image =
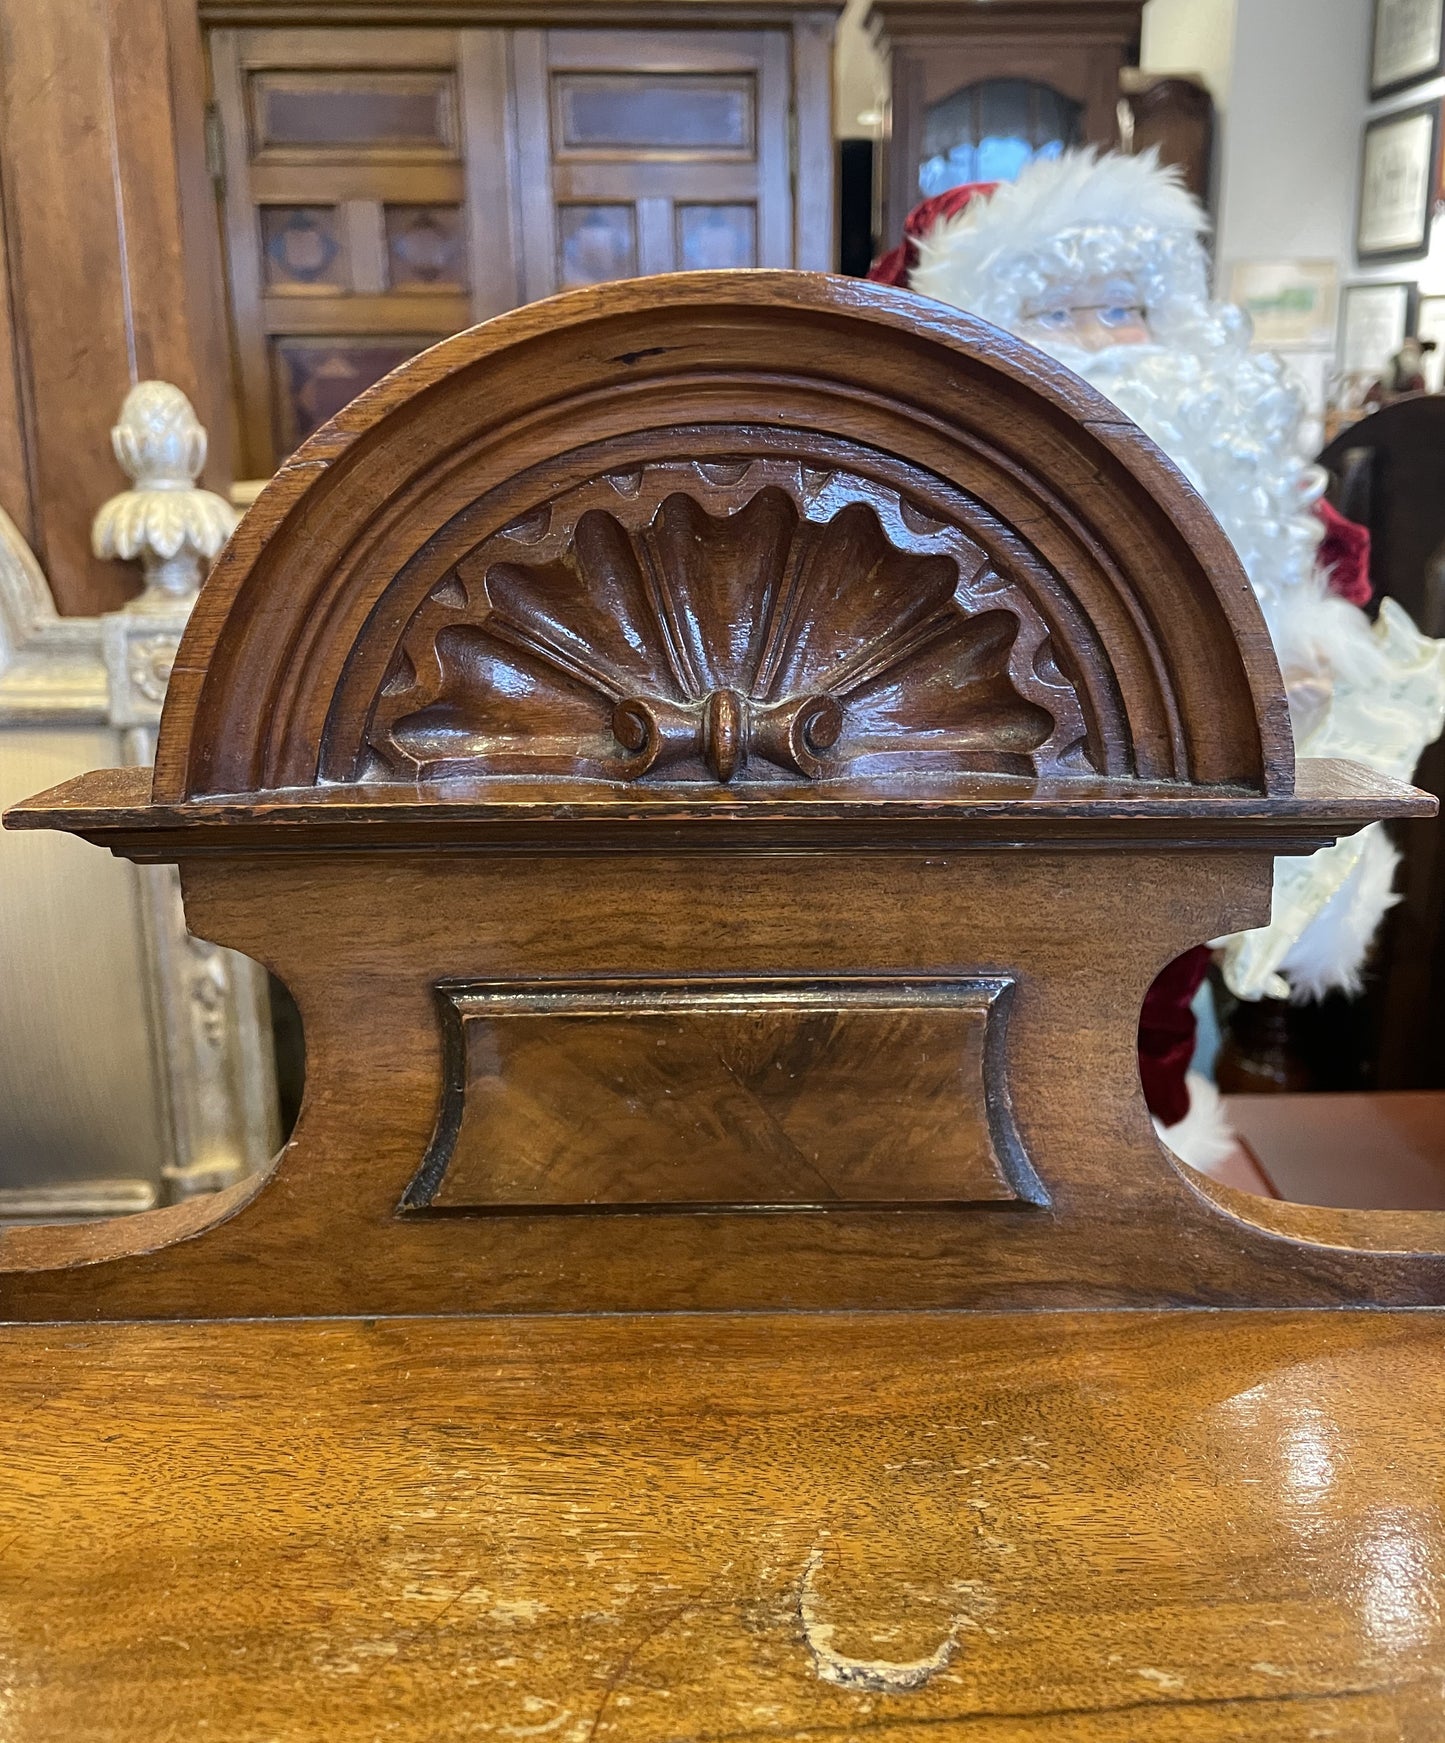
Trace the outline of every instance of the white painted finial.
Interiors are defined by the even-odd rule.
[[[207,568],[223,547],[240,516],[221,496],[195,485],[206,458],[207,438],[185,393],[167,382],[149,381],[136,384],[127,395],[110,439],[118,462],[134,484],[105,503],[92,522],[92,547],[98,557],[140,561],[146,589],[127,609],[143,611],[168,610],[193,600]]]

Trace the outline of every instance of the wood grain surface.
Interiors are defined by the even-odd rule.
[[[676,1206],[891,1205],[1000,1202],[1038,1195],[1036,1181],[1013,1178],[1006,1163],[1020,1156],[1006,1097],[1006,1010],[1013,983],[974,981],[713,982],[705,986],[649,981],[441,988],[446,1036],[442,1111],[427,1159],[407,1193],[407,1205],[434,1210]]]
[[[1445,1387],[1440,1316],[1348,1313],[531,1320],[10,1329],[0,1332],[0,1402],[6,1482],[0,1488],[0,1692],[7,1743],[331,1743],[372,1738],[421,1743],[542,1737],[565,1743],[925,1743],[1177,1743],[1436,1742],[1442,1714],[1445,1454],[1429,1404]]]

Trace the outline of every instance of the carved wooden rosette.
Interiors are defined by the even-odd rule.
[[[764,273],[696,275],[604,287],[513,313],[420,356],[321,430],[262,496],[206,586],[176,661],[150,790],[123,770],[92,775],[10,814],[11,826],[68,828],[139,859],[179,862],[192,929],[261,958],[292,987],[307,1029],[308,1100],[269,1182],[234,1194],[210,1226],[175,1216],[127,1234],[11,1237],[0,1248],[0,1307],[12,1315],[1014,1305],[1443,1298],[1436,1225],[1249,1202],[1188,1174],[1155,1141],[1139,1089],[1134,1034],[1144,988],[1180,949],[1266,917],[1274,853],[1309,850],[1378,816],[1419,814],[1422,796],[1339,764],[1294,766],[1284,693],[1252,592],[1220,530],[1164,458],[1084,385],[989,328],[875,285]]]

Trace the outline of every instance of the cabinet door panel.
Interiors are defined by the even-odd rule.
[[[558,284],[564,288],[600,283],[637,274],[638,266],[637,220],[634,205],[620,204],[569,204],[557,206],[559,252],[557,264]]]
[[[214,94],[224,139],[226,238],[232,309],[240,369],[245,468],[266,473],[339,406],[416,351],[519,300],[512,241],[507,145],[506,38],[501,31],[315,29],[212,31],[210,45]]]
[[[704,74],[612,74],[574,73],[556,75],[552,82],[553,138],[557,156],[629,156],[639,153],[664,153],[671,157],[738,157],[750,161],[755,155],[756,83],[751,76],[732,77]]]
[[[255,162],[264,162],[276,152],[382,152],[455,158],[457,145],[455,81],[449,72],[431,70],[411,72],[258,71],[248,74],[247,93]]]
[[[710,266],[794,265],[789,153],[790,47],[786,32],[553,31],[516,33],[515,61],[521,132],[525,277],[528,296],[540,296],[579,280],[574,275],[579,211],[608,209],[619,238],[625,228],[630,244],[613,248],[609,269],[595,250],[588,270],[609,277]]]
[[[679,203],[675,207],[677,261],[682,270],[708,270],[752,267],[758,264],[756,206],[748,204]]]

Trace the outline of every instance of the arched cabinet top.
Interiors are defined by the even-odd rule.
[[[1293,792],[1292,744],[1280,678],[1253,594],[1225,537],[1190,487],[1139,431],[1085,385],[995,329],[915,296],[852,280],[756,272],[679,275],[591,288],[513,312],[423,353],[356,400],[302,448],[253,507],[204,589],[174,668],[151,789],[156,805],[268,793],[279,805],[340,787],[482,787],[517,776],[629,789],[729,787],[729,800],[990,775],[1050,783],[1146,782],[1274,796]]]

